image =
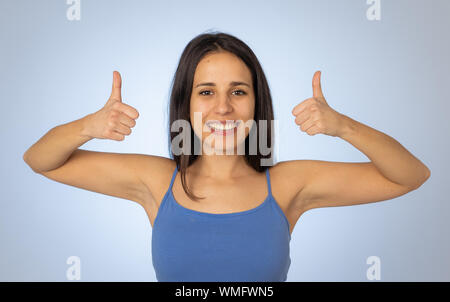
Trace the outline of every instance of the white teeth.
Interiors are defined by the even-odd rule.
[[[217,130],[229,130],[236,127],[237,125],[237,123],[228,123],[224,126],[223,124],[219,123],[209,123],[208,126]]]
[[[228,124],[225,126],[221,124],[211,124],[210,126],[216,129],[224,130],[228,130],[235,127],[234,123],[233,125]]]

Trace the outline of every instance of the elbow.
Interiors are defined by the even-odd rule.
[[[25,152],[22,157],[23,161],[31,168],[31,166],[29,162],[28,155],[27,157],[27,152]]]
[[[431,171],[427,168],[427,170],[425,178],[423,182],[424,183],[429,179],[431,175]]]
[[[42,172],[38,170],[34,168],[35,167],[31,164],[30,163],[29,156],[28,158],[27,152],[25,152],[22,157],[24,162],[31,168],[33,172],[38,173]]]
[[[415,190],[422,186],[429,178],[431,176],[431,172],[427,167],[425,173],[420,182],[417,183],[417,185],[413,186],[413,190]]]
[[[422,183],[421,184],[421,185],[427,181],[430,177],[431,176],[431,172],[429,168],[427,167],[425,167],[425,175]]]

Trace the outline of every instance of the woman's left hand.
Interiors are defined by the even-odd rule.
[[[305,100],[294,107],[292,113],[295,117],[295,123],[300,126],[300,129],[311,136],[320,133],[332,136],[339,136],[344,125],[343,115],[334,110],[329,106],[324,97],[322,92],[320,79],[321,73],[320,71],[316,71],[313,77],[312,85],[313,89],[313,97]]]

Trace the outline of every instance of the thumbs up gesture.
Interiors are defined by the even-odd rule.
[[[86,118],[85,129],[84,133],[93,138],[110,139],[120,141],[124,140],[125,135],[131,135],[131,130],[136,124],[135,119],[137,119],[139,115],[138,111],[134,108],[122,102],[121,91],[121,77],[119,72],[115,71],[113,73],[113,82],[111,94],[103,108],[96,112],[87,116]]]
[[[311,136],[320,133],[332,136],[339,136],[341,132],[344,123],[342,115],[331,108],[326,101],[322,92],[320,79],[321,73],[320,71],[315,71],[312,82],[313,93],[313,97],[305,100],[300,103],[293,108],[292,113],[295,117],[295,123],[300,126],[300,129]]]

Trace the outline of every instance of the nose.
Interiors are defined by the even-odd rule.
[[[231,107],[229,96],[225,96],[218,98],[217,104],[215,107],[215,112],[218,114],[224,114],[228,113],[232,111],[232,105]]]

